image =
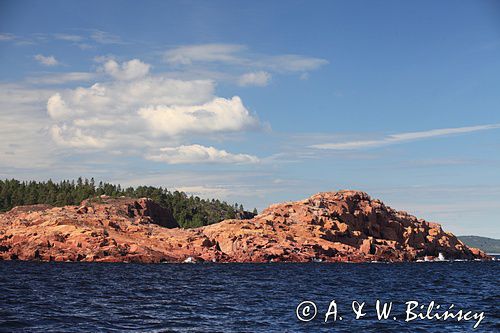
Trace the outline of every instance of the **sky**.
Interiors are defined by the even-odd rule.
[[[500,238],[500,3],[496,1],[172,1],[0,1],[0,178],[15,178],[23,180],[74,179],[80,176],[130,186],[145,185],[161,186],[208,198],[215,197],[260,210],[275,202],[303,199],[318,192],[348,189],[362,190],[392,207],[441,224],[445,229],[459,235],[471,234]]]

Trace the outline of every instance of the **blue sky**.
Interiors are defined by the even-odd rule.
[[[130,185],[152,184],[183,190],[205,197],[217,197],[261,209],[273,202],[301,199],[317,192],[349,188],[364,190],[393,207],[442,224],[453,233],[500,237],[498,212],[500,208],[500,5],[495,1],[273,1],[236,2],[232,1],[43,1],[0,1],[0,178],[59,179],[83,176]]]

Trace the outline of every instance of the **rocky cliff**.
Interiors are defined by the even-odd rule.
[[[258,262],[281,261],[297,262],[320,261],[336,262],[391,261],[412,261],[426,257],[436,257],[440,252],[448,259],[487,259],[483,252],[466,246],[452,234],[444,231],[439,224],[425,221],[403,212],[392,209],[378,200],[372,200],[366,193],[357,191],[340,191],[317,194],[305,200],[272,205],[260,214],[248,220],[228,220],[212,225],[195,229],[179,229],[169,211],[159,206],[149,199],[105,198],[84,201],[81,206],[70,206],[55,208],[44,205],[17,207],[6,213],[0,215],[0,259],[56,261],[160,262],[205,261],[232,262]]]

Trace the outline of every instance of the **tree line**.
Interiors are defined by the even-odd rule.
[[[118,197],[123,196],[135,198],[149,197],[162,206],[171,210],[175,218],[181,227],[186,228],[198,227],[215,223],[225,219],[237,218],[245,211],[243,205],[236,203],[232,205],[217,199],[203,199],[197,196],[189,195],[180,191],[170,191],[166,188],[149,186],[128,187],[124,188],[120,185],[103,182],[95,183],[94,179],[84,179],[80,177],[76,180],[66,180],[55,182],[51,180],[45,181],[21,181],[13,179],[0,180],[0,211],[6,211],[21,205],[46,204],[56,206],[77,205],[86,199],[102,195],[107,195],[111,197]],[[256,208],[252,213],[257,213]]]

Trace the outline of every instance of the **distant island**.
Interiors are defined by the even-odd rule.
[[[177,218],[168,205],[162,205],[150,198],[135,198],[104,194],[84,200],[78,205],[68,205],[57,207],[47,204],[40,204],[17,206],[0,215],[0,259],[13,260],[158,263],[163,262],[342,262],[370,262],[377,261],[394,262],[442,259],[489,259],[482,251],[467,246],[452,234],[444,231],[439,224],[419,219],[403,211],[397,211],[361,191],[342,190],[344,191],[319,193],[304,200],[271,205],[258,215],[245,219],[226,219],[221,222],[190,229],[181,228]]]
[[[458,236],[459,239],[468,246],[478,248],[487,253],[493,253],[497,254],[500,253],[500,240],[486,237],[476,236]]]

